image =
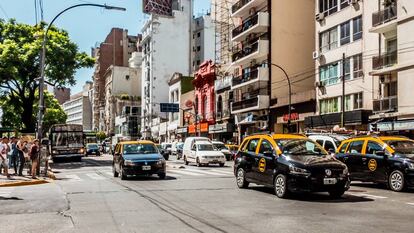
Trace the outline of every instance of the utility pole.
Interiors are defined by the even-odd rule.
[[[342,129],[345,125],[345,80],[345,65],[346,61],[345,57],[345,53],[343,53],[342,64],[342,90],[341,107],[341,127]]]

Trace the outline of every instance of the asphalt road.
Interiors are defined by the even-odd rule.
[[[414,192],[395,193],[373,184],[354,184],[342,199],[334,200],[324,193],[295,195],[289,199],[278,199],[269,188],[251,185],[249,189],[241,190],[237,188],[232,172],[232,163],[228,163],[225,167],[207,167],[199,168],[193,165],[184,166],[182,161],[168,161],[167,179],[161,181],[156,177],[142,177],[124,181],[113,177],[111,171],[111,156],[107,155],[101,157],[87,157],[82,162],[60,163],[52,165],[58,179],[52,183],[34,186],[7,188],[0,188],[0,232],[152,232],[309,232],[414,232]]]

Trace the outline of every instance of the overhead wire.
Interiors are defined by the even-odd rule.
[[[9,17],[7,13],[4,8],[3,8],[1,4],[0,5],[0,9],[2,13],[3,13],[7,20],[9,19]]]

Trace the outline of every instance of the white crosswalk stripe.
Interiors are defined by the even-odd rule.
[[[351,195],[359,197],[369,198],[374,199],[385,199],[389,197],[381,196],[374,195],[362,193],[363,194],[356,194],[355,193],[351,194]]]
[[[188,169],[179,170],[171,169],[173,170],[168,170],[167,173],[178,174],[182,175],[195,176],[233,176],[233,173],[230,171],[222,171],[217,169],[213,169],[209,170],[200,169],[186,168]]]
[[[185,175],[196,176],[203,176],[203,174],[196,173],[182,170],[170,170],[169,172],[174,174],[176,173]]]
[[[219,176],[228,175],[226,174],[225,174],[213,171],[207,170],[201,170],[189,169],[185,171],[190,171],[192,172],[204,174],[209,175]]]
[[[0,197],[6,197],[4,198],[10,197],[11,193],[13,192],[14,188],[6,187],[2,187],[4,188],[0,188]]]
[[[214,169],[211,170],[218,173],[220,173],[233,176],[234,175],[232,171],[226,171]]]
[[[74,174],[68,174],[64,177],[70,181],[81,181],[81,178],[78,176]]]
[[[91,179],[98,180],[102,180],[106,179],[106,178],[95,173],[88,173],[85,175],[91,178]]]
[[[111,172],[105,172],[106,175],[113,176],[113,173]]]

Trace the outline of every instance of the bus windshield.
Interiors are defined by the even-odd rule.
[[[70,147],[74,148],[83,146],[83,133],[81,132],[53,132],[52,135],[52,146],[63,147]]]

